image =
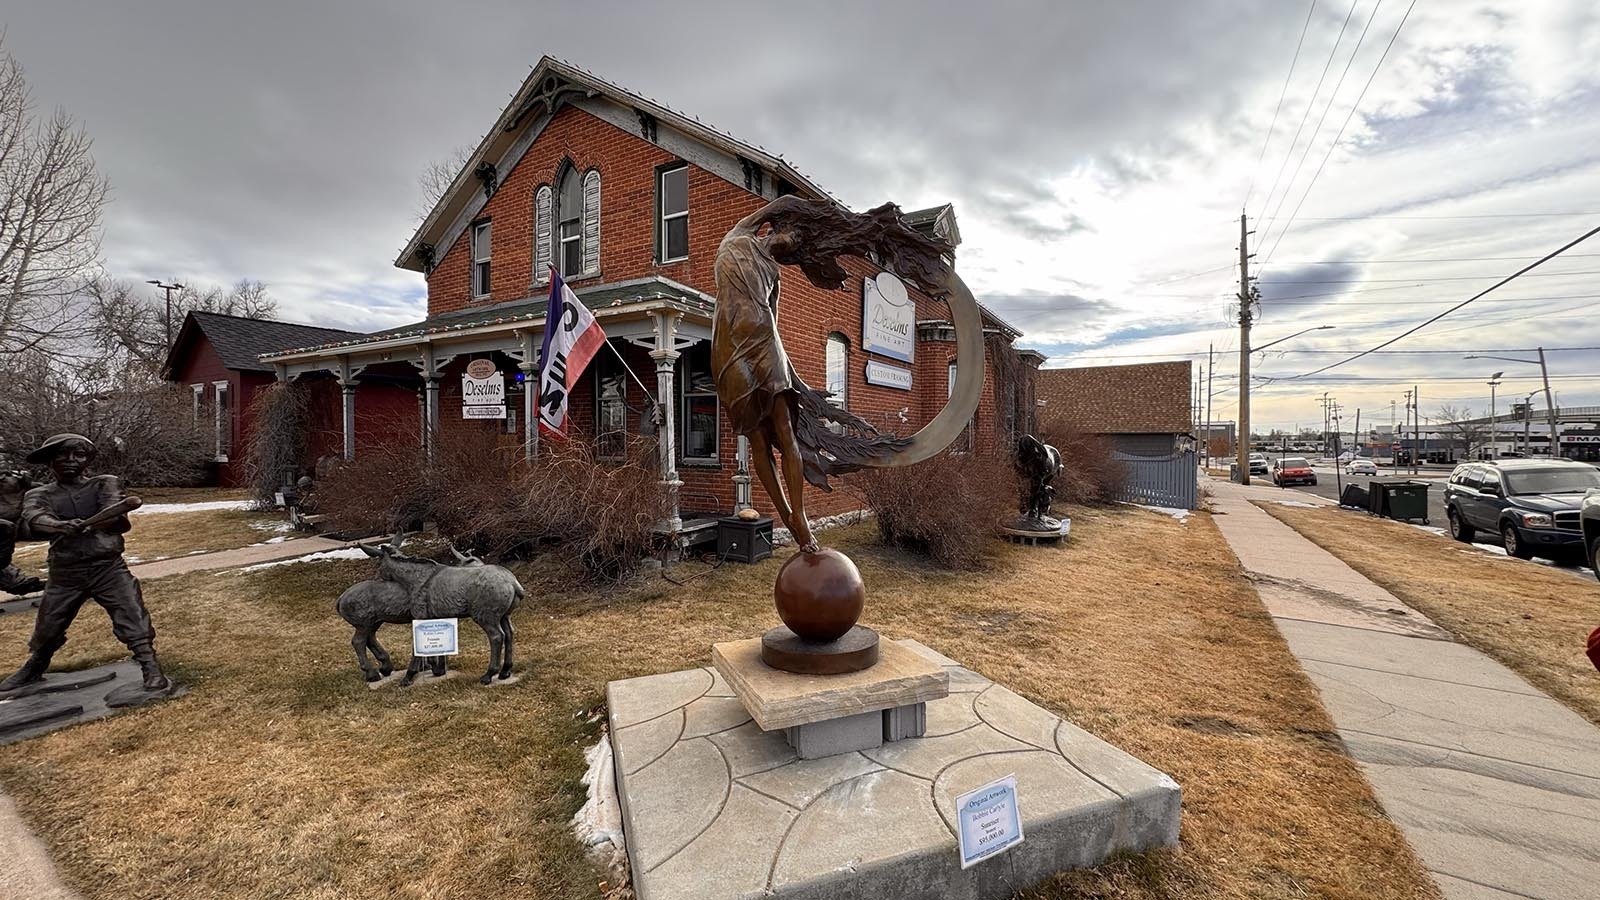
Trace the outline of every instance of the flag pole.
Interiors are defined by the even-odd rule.
[[[608,338],[604,343],[610,348],[624,368],[645,394],[645,395],[651,402],[659,407],[659,402],[641,380],[634,372],[629,365],[627,361]]]

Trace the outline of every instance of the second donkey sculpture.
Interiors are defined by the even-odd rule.
[[[429,559],[405,556],[399,550],[404,534],[398,532],[389,542],[375,549],[362,544],[363,552],[379,561],[378,580],[394,584],[403,589],[409,601],[411,620],[438,618],[470,618],[484,630],[490,646],[489,667],[479,681],[487,686],[497,677],[503,680],[510,678],[513,666],[514,630],[509,616],[524,596],[524,590],[511,571],[497,565],[487,565],[477,558],[454,553],[460,564],[452,566]],[[413,655],[401,685],[410,685],[424,664],[423,658]]]

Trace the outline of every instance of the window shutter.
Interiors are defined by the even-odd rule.
[[[552,253],[552,188],[547,185],[540,187],[536,193],[535,208],[534,261],[534,284],[548,284]]]
[[[598,170],[592,170],[584,177],[583,190],[583,270],[585,275],[598,274],[600,267],[600,215],[601,181]]]

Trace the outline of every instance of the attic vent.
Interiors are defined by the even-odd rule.
[[[635,111],[639,121],[641,136],[655,144],[658,139],[658,126],[656,118],[650,113],[636,109]]]
[[[739,161],[743,170],[745,189],[759,195],[764,195],[764,172],[758,164],[740,155]]]

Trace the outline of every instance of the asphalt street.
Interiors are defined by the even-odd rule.
[[[1442,489],[1449,473],[1427,473],[1414,476],[1402,473],[1398,476],[1386,469],[1377,477],[1381,480],[1401,479],[1418,481],[1428,485],[1428,496],[1429,524],[1445,528],[1446,523]],[[1332,466],[1314,466],[1318,481],[1316,485],[1298,485],[1284,488],[1285,491],[1304,491],[1335,500],[1339,499],[1340,483],[1347,485],[1353,483],[1365,487],[1374,476],[1338,474]],[[1257,475],[1252,478],[1252,483],[1271,485],[1271,478]]]

